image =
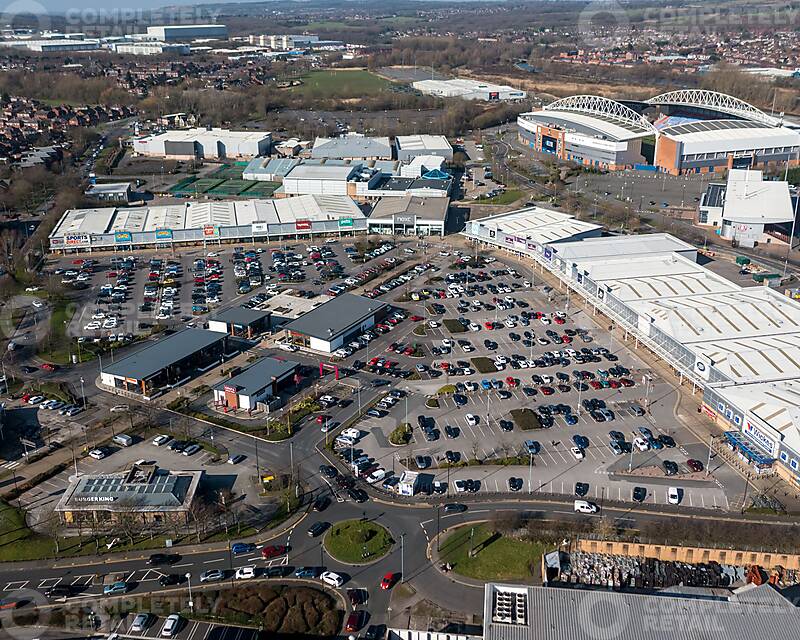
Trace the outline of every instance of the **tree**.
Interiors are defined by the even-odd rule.
[[[40,528],[45,534],[53,540],[56,555],[60,555],[60,536],[63,530],[63,523],[59,514],[52,512],[48,518],[41,523]]]

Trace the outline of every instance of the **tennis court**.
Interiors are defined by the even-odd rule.
[[[265,198],[270,197],[273,193],[281,184],[277,182],[259,181],[250,182],[251,186],[247,190],[240,193],[243,196],[255,198]]]

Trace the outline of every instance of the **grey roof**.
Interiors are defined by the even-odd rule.
[[[533,640],[559,638],[574,640],[684,640],[751,640],[755,638],[782,638],[795,637],[800,626],[800,611],[770,585],[748,586],[736,590],[726,597],[699,596],[695,593],[664,592],[648,594],[588,589],[487,584],[485,588],[484,615],[484,640]],[[497,594],[520,594],[522,600],[504,623],[495,620],[502,613],[495,608]],[[523,611],[523,616],[514,616],[515,611]]]
[[[352,294],[346,293],[332,299],[284,326],[285,329],[320,339],[329,341],[357,325],[387,306],[387,303]]]
[[[194,328],[186,328],[170,336],[161,339],[118,361],[103,368],[103,373],[140,380],[146,379],[154,375],[163,369],[207,347],[226,339],[227,333],[217,332]]]
[[[222,310],[211,316],[211,320],[224,322],[240,326],[247,326],[263,319],[271,315],[271,311],[266,311],[251,309],[241,306],[237,306]]]
[[[332,138],[317,138],[311,152],[312,158],[365,158],[378,157],[392,159],[392,146],[388,138],[372,138],[355,135],[347,135],[342,137]]]
[[[214,386],[214,389],[222,389],[228,385],[237,387],[239,394],[247,396],[254,395],[270,384],[273,379],[278,380],[293,372],[299,366],[298,362],[271,357],[265,357],[258,360],[237,375],[221,382]]]
[[[390,218],[397,214],[404,215],[414,215],[424,220],[445,221],[449,207],[450,199],[446,197],[423,197],[407,195],[401,198],[382,198],[375,206],[369,219]]]
[[[56,511],[104,510],[113,511],[133,510],[138,511],[183,511],[187,509],[196,492],[203,471],[182,471],[172,472],[142,465],[127,471],[110,474],[96,474],[70,478],[70,484],[57,506]]]

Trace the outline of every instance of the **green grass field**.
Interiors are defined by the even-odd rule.
[[[465,576],[479,580],[525,580],[531,577],[531,568],[538,573],[541,555],[547,550],[543,544],[519,541],[494,534],[488,523],[474,526],[474,536],[472,540],[472,547],[478,549],[478,553],[473,557],[469,558],[471,526],[463,526],[448,535],[441,544],[440,553],[442,561],[451,563],[455,572]]]
[[[288,90],[303,94],[308,97],[327,98],[361,98],[368,95],[387,90],[390,86],[390,82],[367,71],[357,70],[348,71],[344,70],[314,71],[302,77],[303,84]]]
[[[343,563],[356,564],[375,560],[385,555],[392,547],[393,541],[388,530],[377,523],[353,519],[336,523],[326,534],[324,540],[325,549],[333,557]],[[365,548],[368,555],[366,558],[362,557]]]

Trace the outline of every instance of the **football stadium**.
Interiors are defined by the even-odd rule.
[[[606,170],[653,169],[674,175],[719,172],[729,169],[753,168],[767,170],[786,165],[797,166],[800,147],[800,126],[784,121],[782,115],[769,115],[740,99],[718,92],[691,89],[667,92],[643,101],[620,101],[592,95],[572,96],[558,100],[537,111],[522,114],[518,117],[519,135],[522,143],[539,153],[552,154],[561,160]]]

